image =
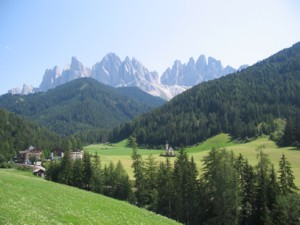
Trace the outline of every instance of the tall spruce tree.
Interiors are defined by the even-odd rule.
[[[270,161],[265,153],[263,153],[263,146],[262,146],[257,150],[259,151],[257,155],[258,160],[258,164],[256,166],[256,173],[257,177],[256,186],[255,205],[254,216],[255,220],[254,223],[258,225],[265,225],[272,224],[271,213],[269,206],[268,189],[269,191],[270,179],[271,163]]]
[[[234,166],[234,157],[232,152],[230,153],[223,149],[220,150],[213,148],[209,153],[203,160],[204,166],[202,175],[201,180],[201,185],[205,194],[205,201],[201,204],[207,205],[207,208],[202,217],[204,224],[218,224],[231,225],[238,224],[240,203],[240,193],[238,181],[238,174]]]
[[[254,205],[255,193],[255,184],[256,176],[254,172],[254,168],[249,164],[247,160],[245,160],[241,153],[240,155],[236,158],[234,166],[238,173],[239,177],[239,182],[241,197],[241,203],[239,223],[241,225],[249,225],[253,224],[253,211],[255,207]]]
[[[103,194],[110,197],[114,197],[116,188],[116,181],[115,166],[113,162],[110,162],[108,166],[106,164],[104,167],[104,185]]]
[[[72,162],[70,152],[69,150],[68,150],[64,152],[64,155],[61,162],[60,167],[60,172],[58,176],[58,182],[64,184],[68,185],[72,185]]]
[[[103,172],[101,164],[101,161],[99,156],[97,152],[96,153],[94,156],[94,158],[92,166],[93,171],[90,184],[91,188],[91,191],[98,193],[102,193],[103,191]]]
[[[76,159],[74,163],[73,162],[72,177],[72,186],[80,188],[84,187],[83,186],[83,168],[81,159]]]
[[[113,197],[117,199],[124,200],[131,202],[133,201],[133,196],[132,189],[128,174],[126,172],[120,160],[119,160],[117,164],[114,172],[115,184],[116,185],[114,195]]]
[[[194,210],[197,204],[197,194],[196,196],[198,186],[197,185],[197,178],[198,172],[194,160],[190,161],[188,158],[187,152],[183,149],[181,149],[176,158],[174,163],[174,167],[173,178],[175,203],[174,206],[174,212],[178,220],[187,224],[193,223],[192,222],[195,214]]]
[[[169,158],[166,158],[166,162],[160,162],[159,168],[157,176],[157,187],[160,187],[156,190],[158,191],[157,198],[157,213],[164,215],[170,218],[174,218],[173,209],[175,203],[174,194],[174,185],[172,177],[173,171],[172,165],[171,164]]]
[[[138,153],[138,150],[136,140],[137,139],[133,138],[132,151],[133,149],[131,157],[133,162],[132,165],[133,170],[135,179],[134,187],[136,188],[135,195],[136,200],[139,207],[142,207],[146,205],[147,201],[145,185],[144,163],[142,160],[142,156]]]
[[[83,157],[83,184],[85,189],[90,190],[90,184],[93,170],[92,169],[91,161],[91,157],[89,153],[88,152],[84,152]]]
[[[146,200],[147,208],[152,211],[156,211],[157,207],[157,194],[158,196],[157,187],[157,181],[156,183],[157,175],[157,169],[158,171],[157,163],[152,155],[149,155],[146,160],[145,163],[144,167],[145,187]]]
[[[279,172],[278,170],[279,176],[279,188],[283,195],[287,195],[288,193],[292,193],[298,190],[294,182],[294,178],[295,179],[292,171],[290,162],[286,160],[285,154],[282,154],[282,156],[279,162]]]

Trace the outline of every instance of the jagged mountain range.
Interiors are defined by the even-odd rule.
[[[184,64],[177,60],[175,61],[173,66],[169,68],[161,75],[154,71],[152,72],[147,69],[143,64],[134,58],[131,59],[127,56],[123,62],[115,53],[109,53],[99,62],[98,62],[90,69],[84,66],[76,57],[72,57],[70,66],[65,67],[62,71],[56,66],[52,69],[48,69],[46,70],[39,88],[35,88],[25,84],[22,89],[16,88],[9,90],[9,93],[14,94],[26,94],[38,92],[44,92],[78,78],[87,77],[91,77],[104,84],[114,87],[124,87],[135,86],[152,95],[161,97],[168,100],[180,93],[204,81],[212,80],[236,71],[236,69],[230,66],[223,67],[221,61],[215,59],[209,56],[207,60],[203,54],[196,61],[192,58],[190,58],[189,62]],[[242,65],[239,69],[247,67]]]

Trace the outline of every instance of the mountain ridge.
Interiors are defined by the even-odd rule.
[[[29,85],[24,85],[22,90],[19,88],[14,88],[8,91],[10,94],[26,94],[38,92],[43,92],[81,77],[90,77],[95,79],[104,84],[114,87],[122,87],[135,86],[152,95],[161,97],[167,100],[171,99],[178,94],[188,89],[201,82],[217,78],[238,71],[230,66],[223,67],[221,61],[210,57],[206,61],[206,57],[202,54],[196,61],[191,57],[188,63],[182,63],[178,60],[175,60],[173,66],[166,69],[165,72],[160,75],[155,71],[150,71],[139,61],[133,57],[132,59],[127,56],[123,61],[114,53],[108,53],[90,69],[84,66],[76,57],[72,57],[70,66],[65,67],[62,72],[58,66],[54,66],[53,69],[46,69],[41,82],[38,88],[35,88]]]

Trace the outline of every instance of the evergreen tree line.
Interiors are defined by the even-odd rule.
[[[129,179],[129,177],[120,161],[115,165],[111,162],[108,166],[106,164],[103,168],[102,166],[100,158],[98,154],[94,155],[90,155],[89,153],[85,152],[82,159],[71,160],[70,151],[66,151],[61,161],[55,160],[51,161],[46,171],[46,179],[52,181],[76,187],[82,189],[105,195],[114,198],[121,200],[125,200],[132,203],[134,202],[134,197],[132,189],[132,185]]]
[[[212,149],[209,153],[203,160],[203,167],[199,176],[198,169],[192,156],[190,159],[188,155],[183,149],[177,155],[173,166],[168,159],[164,162],[157,163],[151,155],[144,161],[134,144],[132,157],[135,180],[135,196],[137,205],[153,211],[186,224],[245,225],[249,224],[264,225],[300,224],[299,216],[300,214],[300,196],[297,192],[298,188],[294,185],[294,178],[290,163],[283,154],[279,162],[279,169],[276,173],[273,165],[260,148],[258,151],[258,163],[254,166],[250,165],[247,160],[242,155],[236,156],[231,152],[221,149]]]

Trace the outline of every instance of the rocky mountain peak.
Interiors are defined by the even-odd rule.
[[[236,71],[233,67],[227,67],[224,69],[222,65],[220,60],[217,60],[211,57],[208,57],[207,63],[204,55],[200,55],[196,62],[193,58],[190,58],[187,64],[183,64],[178,60],[175,61],[171,69],[169,68],[162,74],[161,79],[161,83],[165,85],[177,85],[182,86],[191,87],[203,81],[211,80]]]
[[[191,57],[188,62],[187,65],[188,66],[194,67],[196,65],[195,61],[193,57]]]
[[[52,89],[56,79],[58,79],[61,75],[61,74],[60,70],[58,66],[54,66],[54,68],[52,69],[46,69],[46,70],[43,77],[42,81],[39,87],[39,90],[42,91],[47,91],[48,89]]]
[[[84,67],[81,62],[78,61],[76,57],[72,57],[71,59],[71,63],[70,70],[77,71],[83,71],[84,69]]]

